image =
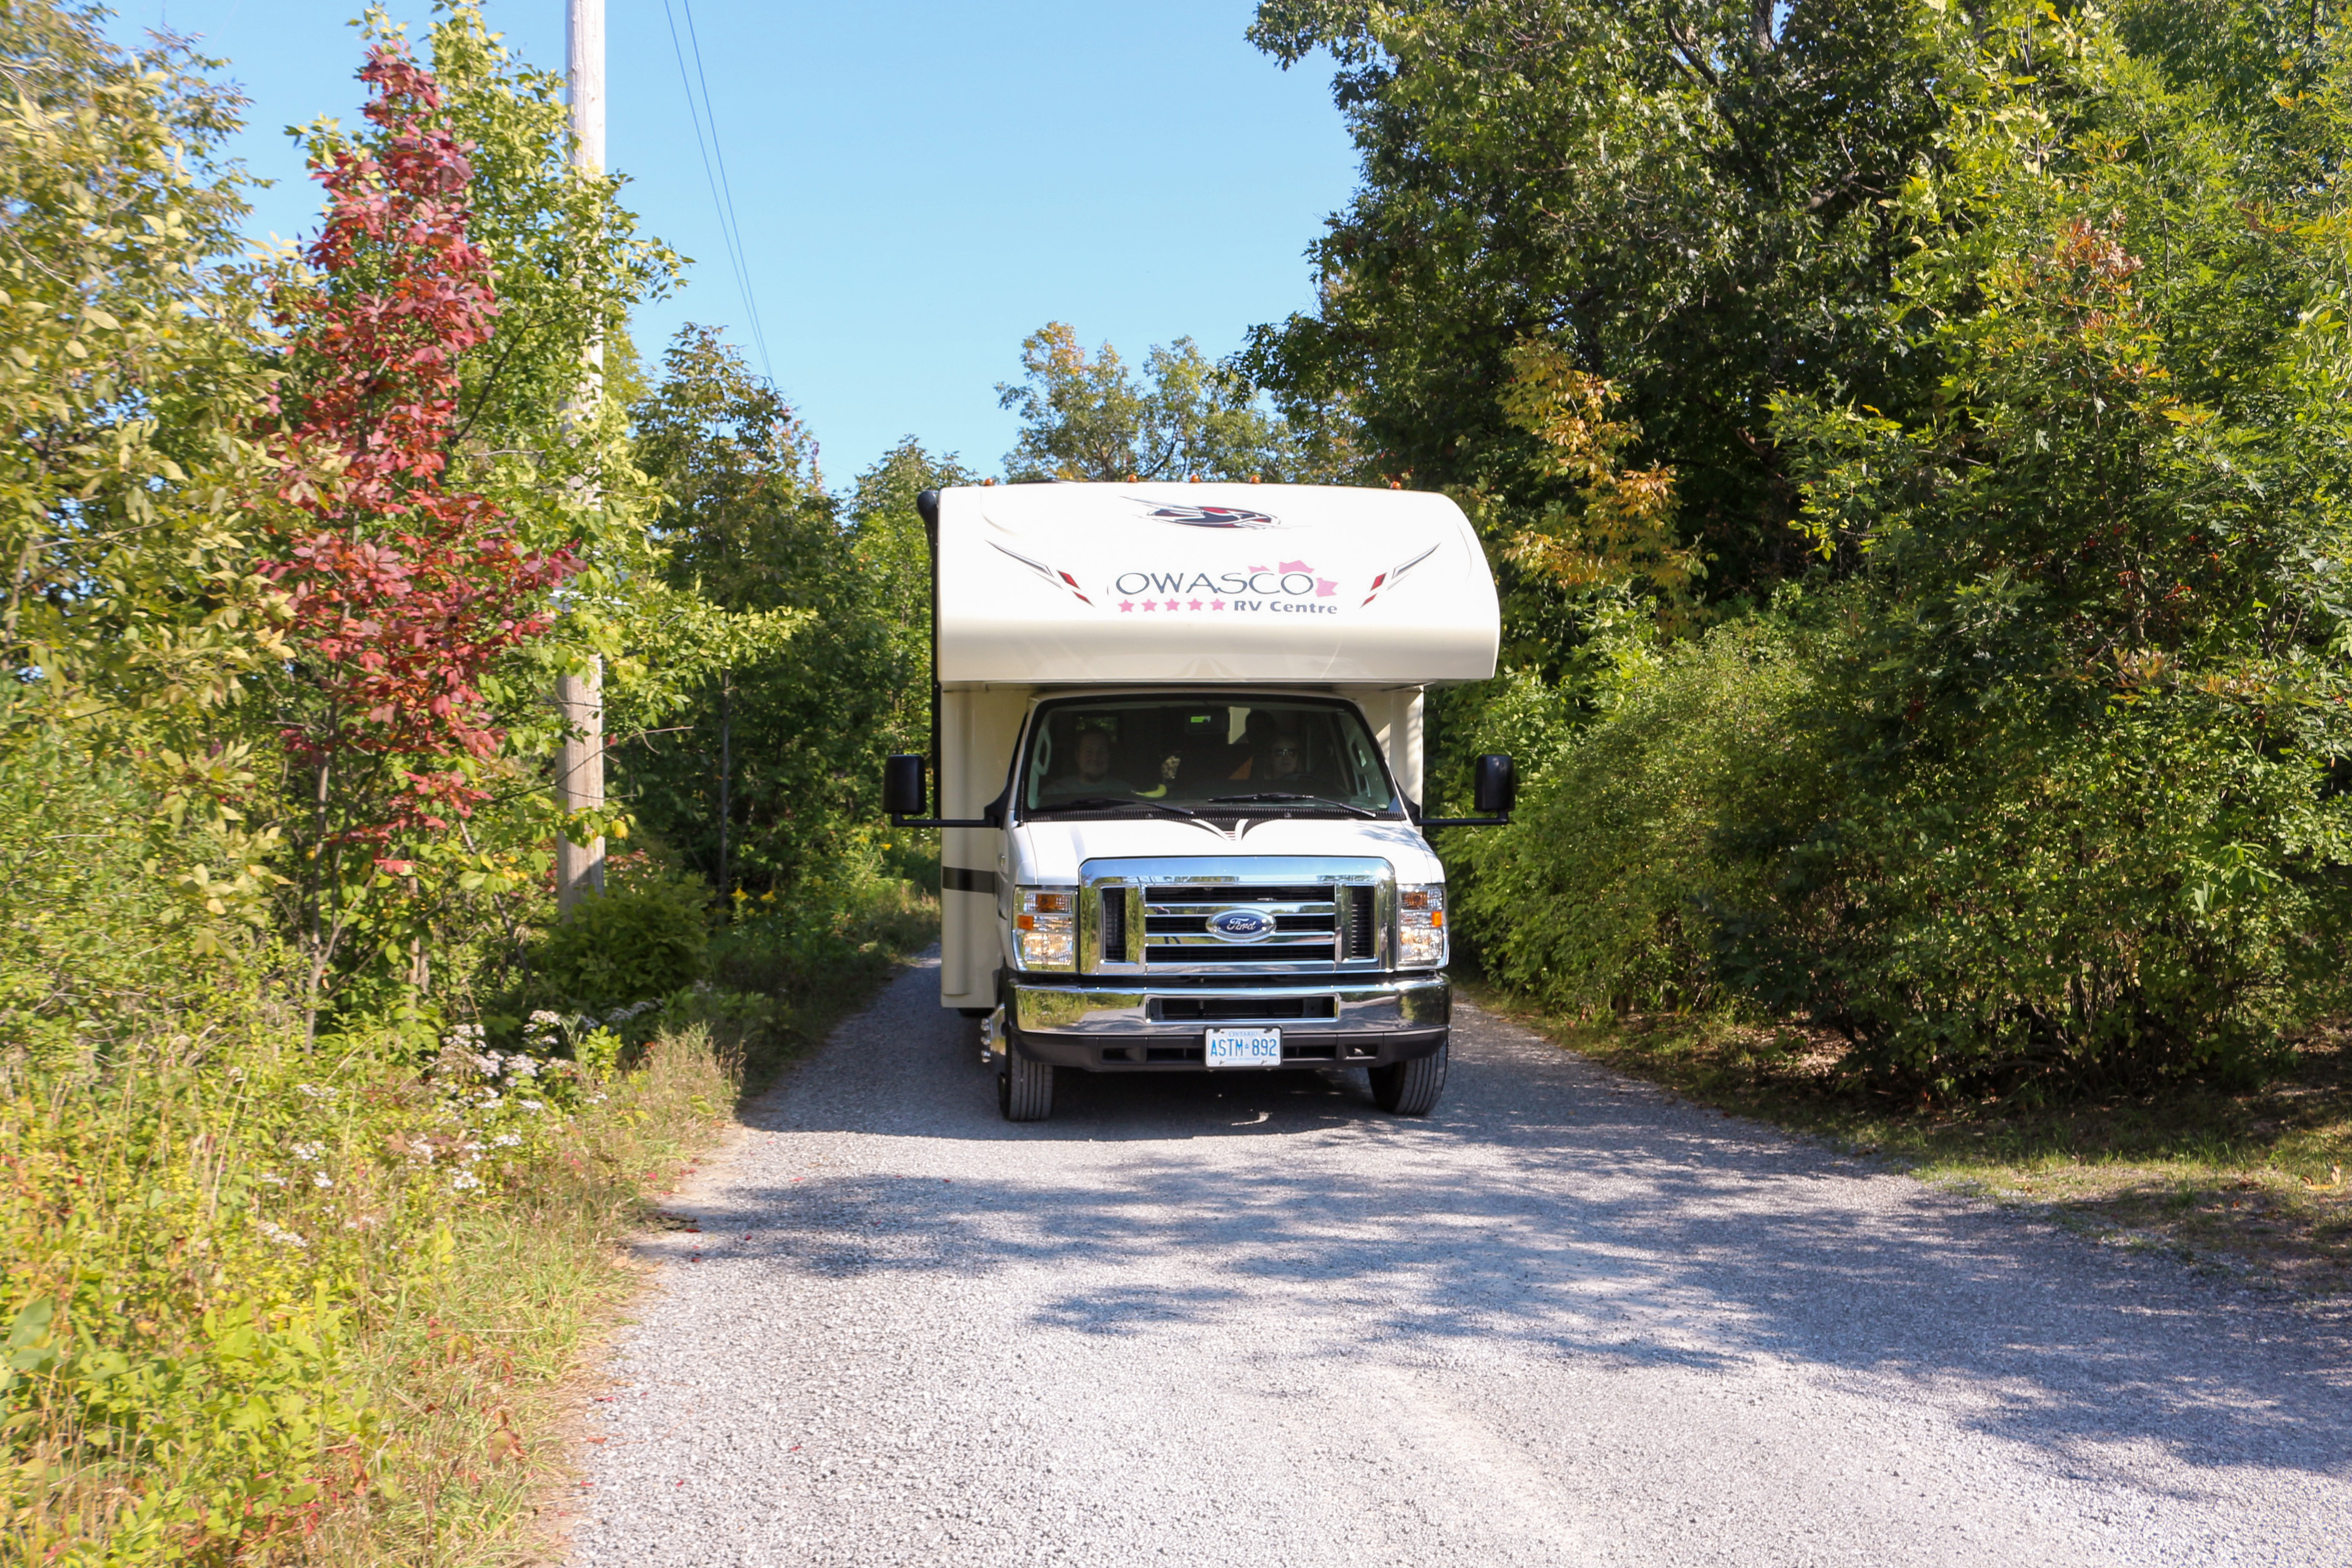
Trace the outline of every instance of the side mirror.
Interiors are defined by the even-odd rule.
[[[884,810],[891,816],[922,816],[927,805],[926,758],[919,755],[891,755],[886,760],[883,790]]]
[[[1479,814],[1492,816],[1507,815],[1515,808],[1517,789],[1516,771],[1512,758],[1500,754],[1481,755],[1475,761],[1474,791],[1475,808]]]

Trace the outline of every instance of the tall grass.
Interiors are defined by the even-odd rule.
[[[14,1180],[4,1205],[10,1365],[5,1410],[12,1465],[0,1478],[0,1560],[69,1563],[257,1562],[450,1563],[499,1536],[547,1469],[544,1407],[586,1340],[634,1282],[613,1244],[687,1152],[722,1119],[733,1088],[731,1069],[697,1030],[656,1040],[636,1070],[604,1082],[536,1072],[415,1071],[358,1052],[331,1063],[289,1049],[250,1049],[215,1072],[144,1072],[73,1083],[15,1061],[1,1075],[0,1137]]]

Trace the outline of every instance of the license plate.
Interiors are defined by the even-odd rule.
[[[1248,1067],[1279,1067],[1282,1062],[1281,1032],[1278,1029],[1210,1029],[1206,1033],[1205,1065],[1210,1068]]]

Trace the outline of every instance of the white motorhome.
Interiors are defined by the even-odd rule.
[[[1444,873],[1423,830],[1505,821],[1512,801],[1509,759],[1480,758],[1475,817],[1441,823],[1422,813],[1423,694],[1431,685],[1491,677],[1499,637],[1496,594],[1481,547],[1458,507],[1437,494],[1322,486],[1057,484],[951,487],[920,497],[934,561],[934,736],[940,816],[928,819],[924,758],[889,758],[885,805],[901,825],[943,828],[942,1005],[982,1019],[1005,1116],[1020,1122],[1050,1114],[1055,1071],[1135,1072],[1364,1067],[1383,1109],[1417,1115],[1434,1106],[1446,1079],[1450,1009]]]

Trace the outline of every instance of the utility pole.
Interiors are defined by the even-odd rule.
[[[603,173],[604,162],[604,0],[567,0],[567,82],[573,167],[591,176]],[[560,677],[555,698],[569,732],[559,754],[559,797],[566,811],[601,810],[604,804],[604,730],[601,689],[602,665],[598,656],[583,674]],[[567,915],[583,895],[604,891],[605,842],[600,836],[584,846],[560,838],[557,850],[557,889],[560,911]],[[602,342],[593,339],[586,350],[580,391],[572,412],[575,420],[592,419],[602,394]]]

